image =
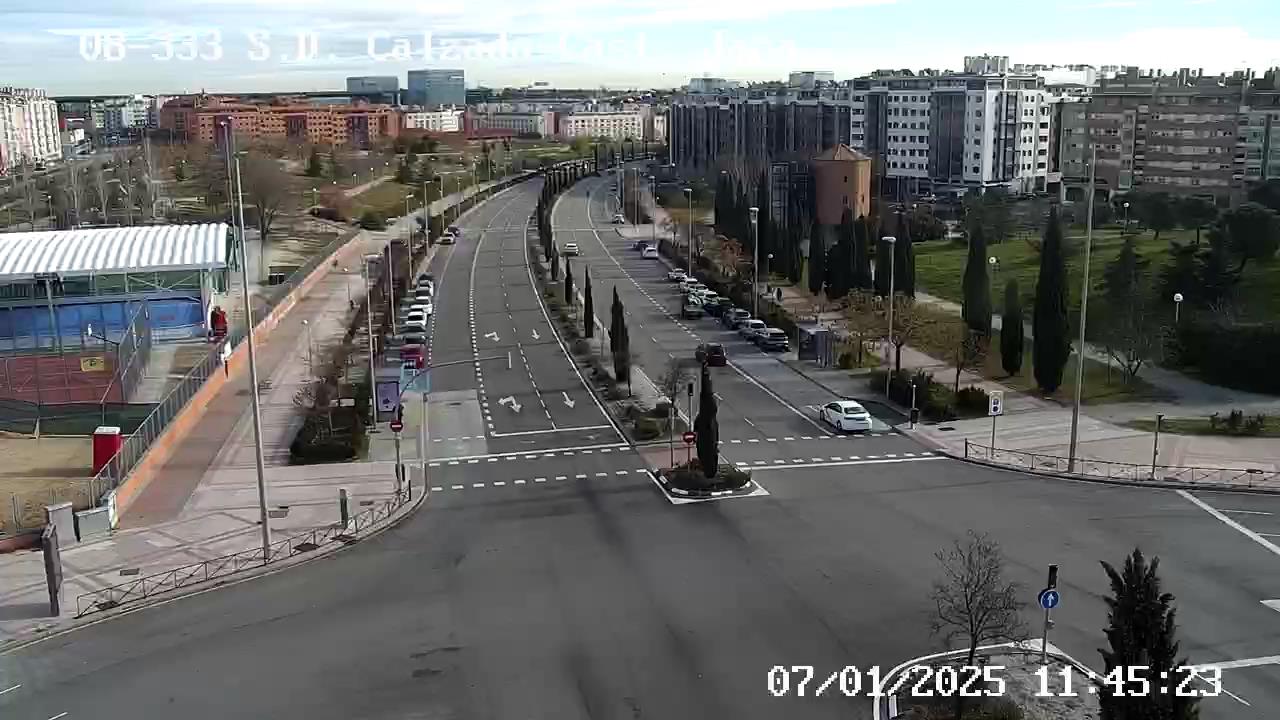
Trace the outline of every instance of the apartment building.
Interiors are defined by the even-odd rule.
[[[388,105],[322,105],[247,103],[206,95],[179,97],[168,102],[161,111],[161,127],[194,142],[216,143],[221,141],[221,123],[230,123],[237,133],[254,140],[259,139],[366,147],[380,139],[397,137],[401,126],[400,113]]]
[[[607,137],[618,141],[643,139],[646,135],[644,114],[637,111],[605,111],[595,112],[587,111],[558,115],[557,135],[564,138],[585,137]]]
[[[465,111],[461,109],[444,109],[437,111],[410,111],[402,113],[402,130],[422,130],[430,132],[449,133],[461,132],[464,128],[465,122]]]
[[[502,129],[525,135],[543,137],[553,137],[556,132],[556,113],[548,111],[540,112],[498,112],[474,112],[468,114],[467,127],[477,129]]]
[[[7,173],[17,167],[39,163],[59,158],[62,153],[56,102],[48,98],[44,90],[26,88],[0,87],[0,173]]]
[[[1243,173],[1246,184],[1280,178],[1280,72],[1274,68],[1258,79],[1254,80],[1241,111],[1237,149],[1237,156],[1243,151]]]
[[[1263,140],[1267,110],[1260,117],[1250,116],[1248,93],[1250,78],[1244,72],[1228,76],[1206,76],[1184,69],[1172,74],[1142,73],[1132,66],[1116,77],[1101,81],[1088,103],[1087,138],[1097,152],[1097,187],[1108,196],[1138,189],[1157,189],[1181,195],[1197,195],[1212,199],[1224,206],[1237,203],[1246,191],[1245,170],[1250,136]],[[1256,133],[1250,131],[1250,121],[1262,122]],[[1259,176],[1261,172],[1261,151],[1257,153]]]
[[[841,143],[874,159],[878,187],[885,196],[901,199],[930,192],[957,193],[999,186],[1016,193],[1043,192],[1047,184],[1052,118],[1043,79],[1035,75],[907,73],[884,71],[842,83],[822,83],[811,89],[766,85],[715,94],[690,93],[674,99],[671,114],[671,145],[675,163],[710,167],[730,157],[748,163],[808,159]]]

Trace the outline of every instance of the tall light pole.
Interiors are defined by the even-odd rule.
[[[247,268],[247,255],[243,241],[245,233],[244,211],[239,159],[235,152],[233,131],[229,125],[225,124],[227,136],[227,158],[233,160],[233,167],[228,167],[229,178],[233,169],[235,191],[232,202],[239,201],[236,216],[240,240],[238,244],[242,286],[242,298],[247,327],[246,338],[248,349],[250,392],[253,421],[255,448],[255,459],[263,556],[264,564],[270,559],[271,536],[267,506],[267,497],[258,374],[256,363],[256,345],[253,332],[255,327],[250,299],[251,290]]]
[[[366,255],[361,258],[362,266],[362,276],[365,281],[366,309],[366,319],[368,335],[368,357],[370,394],[370,406],[373,411],[373,421],[371,425],[371,432],[377,432],[377,412],[375,399],[376,389],[374,331],[372,323],[372,309],[371,298],[372,272],[369,265],[371,255]]]
[[[682,189],[687,199],[688,207],[688,236],[687,240],[688,248],[688,275],[694,276],[693,257],[693,226],[692,203],[692,188],[686,187]]]
[[[307,319],[303,319],[302,324],[307,332],[307,358],[308,370],[311,375],[314,376],[313,354],[313,337],[310,323]]]
[[[753,273],[752,294],[753,304],[752,317],[758,317],[759,285],[758,287],[759,263],[758,226],[758,219],[759,207],[753,206],[749,208],[750,225],[752,230],[753,252]]]
[[[1128,233],[1129,212],[1130,204],[1129,200],[1123,203],[1124,215],[1123,228],[1122,235],[1127,235]]]
[[[656,248],[658,243],[656,237],[656,176],[649,174],[648,179],[651,190],[651,199],[655,212],[651,214],[649,220],[651,227],[651,244]]]
[[[404,254],[406,254],[406,258],[404,258],[404,287],[408,288],[408,283],[412,282],[413,276],[413,235],[410,231],[410,226],[413,222],[413,216],[408,208],[408,201],[413,200],[413,193],[411,192],[404,196]],[[421,198],[426,200],[426,194]]]
[[[1172,296],[1175,304],[1175,326],[1179,325],[1180,311],[1180,306],[1184,299],[1183,293],[1177,292]]]
[[[1071,474],[1074,470],[1078,439],[1078,430],[1083,380],[1083,370],[1085,359],[1085,341],[1088,295],[1090,284],[1090,266],[1092,241],[1096,167],[1096,145],[1091,148],[1090,171],[1090,179],[1088,184],[1086,241],[1081,286],[1081,301],[1079,317],[1079,330],[1076,354],[1075,384],[1069,447],[1068,467],[1067,472]],[[1128,203],[1125,203],[1126,213],[1126,230]]]
[[[894,297],[895,289],[895,269],[896,257],[895,246],[897,239],[893,236],[885,236],[883,239],[889,250],[889,289],[887,314],[888,326],[887,330],[888,336],[888,344],[886,348],[886,371],[885,394],[889,397],[890,383],[893,373],[892,364],[893,330]],[[877,261],[877,273],[879,270],[879,262]]]
[[[992,289],[997,293],[999,293],[998,275],[999,269],[999,259],[993,255],[988,258],[989,266],[991,270],[991,281]],[[993,316],[995,313],[995,307],[993,302],[991,306]]]

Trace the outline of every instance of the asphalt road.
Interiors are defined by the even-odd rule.
[[[634,450],[614,444],[583,449],[556,445],[560,433],[540,433],[537,451],[445,460],[431,471],[432,498],[405,524],[333,556],[265,578],[144,610],[0,656],[0,698],[0,717],[21,719],[161,717],[384,718],[866,718],[871,704],[864,699],[772,697],[766,677],[774,665],[889,667],[939,648],[928,632],[930,584],[937,574],[933,553],[975,528],[1001,540],[1013,578],[1025,584],[1030,602],[1049,562],[1060,563],[1063,600],[1051,641],[1097,668],[1106,585],[1098,560],[1118,561],[1136,545],[1159,557],[1166,588],[1177,595],[1182,649],[1195,664],[1280,654],[1280,615],[1261,601],[1280,597],[1280,552],[1265,536],[1280,533],[1280,498],[1197,494],[1049,480],[938,459],[901,436],[830,438],[788,408],[804,405],[799,384],[748,381],[731,368],[717,370],[716,386],[727,404],[763,425],[763,437],[725,438],[724,455],[752,465],[766,496],[673,507],[655,487]],[[508,249],[504,217],[532,209],[532,187],[497,197],[463,220],[478,230],[438,259],[443,277],[435,335],[437,359],[471,354],[471,277],[476,277],[477,354],[515,346],[515,337],[537,326]],[[573,387],[570,362],[547,351],[523,369],[482,372],[487,395],[521,393],[523,421],[495,412],[485,443],[519,439],[492,435],[588,418],[533,413],[554,389]],[[1280,678],[1273,663],[1226,670],[1225,687],[1236,695],[1206,702],[1202,718],[1271,718],[1280,703]],[[473,365],[434,377],[432,394],[479,393]],[[677,337],[656,307],[643,320],[659,340]],[[604,274],[610,260],[587,249],[584,261]],[[746,347],[730,349],[735,365],[746,363]],[[644,362],[660,350],[637,348]],[[623,300],[638,315],[644,305]]]

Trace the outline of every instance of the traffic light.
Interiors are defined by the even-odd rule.
[[[1055,589],[1057,585],[1058,573],[1058,564],[1049,564],[1047,588],[1050,589]]]

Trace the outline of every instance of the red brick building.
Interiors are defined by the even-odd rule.
[[[281,97],[270,103],[250,103],[208,95],[193,95],[175,98],[164,105],[160,113],[160,128],[168,129],[192,142],[211,143],[218,142],[220,122],[230,122],[237,135],[255,140],[273,140],[366,147],[381,139],[397,137],[401,124],[399,111],[388,105],[355,104],[351,105],[331,105],[303,104]]]
[[[817,219],[824,225],[835,225],[840,224],[845,208],[850,208],[855,218],[870,214],[871,158],[845,145],[840,144],[818,155],[813,161]]]

